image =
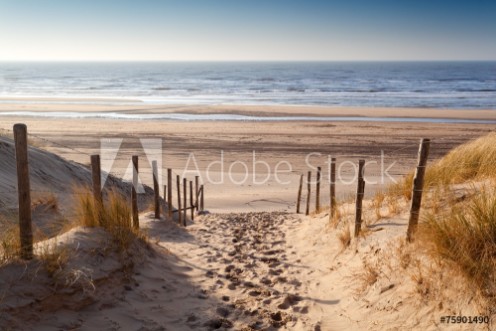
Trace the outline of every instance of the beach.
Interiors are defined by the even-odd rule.
[[[470,315],[487,315],[484,304],[477,301],[459,272],[448,276],[458,281],[443,291],[434,290],[445,286],[446,268],[432,269],[430,263],[415,245],[405,246],[404,241],[409,216],[409,202],[389,191],[392,184],[413,173],[416,166],[420,139],[431,138],[428,164],[433,164],[454,148],[495,131],[493,110],[390,109],[301,106],[196,106],[73,104],[61,103],[0,104],[0,131],[3,136],[1,187],[15,188],[15,163],[12,141],[8,141],[15,123],[24,123],[28,128],[30,171],[37,259],[22,266],[13,262],[0,269],[2,327],[46,330],[76,328],[83,330],[125,328],[191,330],[239,329],[328,330],[399,328],[437,330],[439,314],[446,315],[454,308]],[[124,251],[116,249],[108,232],[98,227],[81,226],[81,188],[91,184],[90,155],[99,154],[106,185],[129,199],[131,174],[130,162],[133,155],[139,156],[139,183],[149,186],[139,197],[139,236]],[[187,217],[186,228],[178,224],[178,214],[170,220],[165,209],[157,220],[153,214],[152,161],[157,161],[160,194],[163,198],[168,168],[172,171],[173,207],[177,206],[177,184],[183,175],[191,181],[197,175],[204,186],[204,210]],[[354,226],[358,160],[365,160],[365,190],[362,233],[358,238],[351,238],[350,227]],[[330,216],[330,158],[336,158],[336,195],[339,206],[335,216]],[[0,191],[4,217],[15,214],[17,206],[16,189]],[[316,211],[315,185],[317,167],[321,167],[320,212]],[[457,196],[470,196],[479,186],[467,184],[456,189]],[[308,216],[303,215],[308,196],[306,179],[310,171],[312,181]],[[300,214],[295,213],[300,178],[304,182]],[[181,114],[181,119],[159,119],[164,114]],[[228,120],[231,115],[249,116],[249,120]],[[8,229],[15,217],[1,226]],[[50,290],[58,284],[66,284],[59,290]],[[295,120],[294,116],[306,116],[307,120]],[[475,327],[484,331],[486,323]]]
[[[300,175],[312,171],[315,179],[316,167],[321,166],[324,183],[329,181],[328,157],[336,157],[344,180],[338,182],[338,194],[342,199],[351,195],[356,191],[352,177],[359,159],[365,159],[367,163],[365,174],[372,184],[367,187],[366,196],[371,195],[389,183],[413,171],[416,163],[419,139],[432,138],[431,160],[438,159],[453,147],[494,130],[495,124],[463,123],[444,123],[442,119],[475,120],[495,120],[494,110],[467,110],[323,107],[315,106],[271,106],[139,105],[71,104],[59,99],[67,103],[0,104],[1,129],[12,130],[13,123],[25,123],[34,141],[45,149],[68,159],[84,164],[89,164],[89,155],[102,153],[101,144],[107,138],[122,139],[128,144],[123,144],[110,171],[122,177],[133,153],[143,154],[138,147],[139,139],[160,139],[162,152],[163,184],[165,184],[165,168],[172,168],[175,174],[193,176],[198,169],[208,197],[208,209],[213,212],[274,211],[294,211]],[[264,121],[252,120],[235,121],[223,120],[179,120],[92,118],[57,118],[59,112],[70,113],[127,114],[140,115],[167,114],[191,114],[263,116],[280,117],[302,116],[322,118],[352,116],[360,121],[338,120],[309,121],[277,120]],[[151,185],[151,168],[145,159],[142,168],[144,183]],[[2,116],[7,112],[14,113],[28,111],[46,116]],[[399,121],[389,122],[367,120],[379,117],[396,117]],[[322,200],[328,202],[328,190],[325,185],[322,191]],[[419,119],[433,119],[441,122],[409,121]]]
[[[385,2],[355,1],[170,1],[149,1],[4,1],[0,7],[0,306],[0,330],[149,331],[255,331],[414,330],[435,331],[496,330],[496,45],[494,41],[496,1],[472,2],[407,1]]]

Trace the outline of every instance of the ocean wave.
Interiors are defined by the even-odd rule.
[[[307,90],[305,88],[297,87],[288,87],[287,90],[289,92],[296,92],[303,93]]]
[[[151,90],[156,91],[169,91],[173,89],[169,87],[154,87],[156,88],[152,88]]]
[[[58,103],[94,103],[90,99],[130,99],[152,104],[271,104],[406,107],[414,107],[420,104],[435,108],[468,108],[489,109],[496,108],[496,80],[494,76],[496,62],[481,63],[244,63],[240,64],[226,63],[183,64],[179,63],[118,63],[101,64],[81,63],[55,64],[48,66],[33,63],[0,65],[0,97],[5,98],[32,98],[36,96],[53,100],[58,97],[66,99]],[[27,104],[31,101],[19,101]]]
[[[275,78],[269,77],[264,77],[256,79],[256,81],[263,82],[275,82],[276,80]]]
[[[496,120],[453,119],[447,118],[423,118],[401,117],[371,117],[355,116],[331,117],[309,116],[253,116],[234,114],[198,114],[176,113],[148,114],[135,114],[112,112],[36,112],[21,111],[17,112],[0,112],[0,117],[19,116],[46,118],[75,119],[97,119],[130,120],[147,120],[192,121],[245,121],[264,122],[287,121],[305,121],[338,122],[346,121],[357,122],[410,122],[433,123],[467,123],[496,124]]]
[[[482,88],[484,89],[477,89],[463,88],[459,88],[454,90],[457,92],[496,92],[496,89],[492,89],[488,88],[489,89]]]

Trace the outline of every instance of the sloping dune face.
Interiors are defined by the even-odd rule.
[[[56,155],[31,146],[28,151],[31,191],[32,189],[32,196],[40,196],[53,194],[61,198],[72,191],[75,186],[82,186],[91,184],[91,173],[87,168],[79,164],[65,160]],[[16,208],[17,204],[17,177],[14,142],[8,138],[0,137],[0,199],[2,202],[2,207],[9,208]]]
[[[81,188],[92,186],[91,171],[87,167],[78,163],[66,160],[54,154],[35,147],[29,147],[28,153],[33,221],[35,229],[41,229],[45,236],[50,237],[58,233],[64,223],[73,221],[77,217],[75,207],[81,194]],[[6,137],[0,137],[0,217],[0,227],[4,226],[7,221],[15,222],[17,218],[18,197],[17,192],[17,176],[14,141]],[[112,189],[125,196],[130,196],[131,184],[109,174],[105,184],[105,188]],[[145,186],[145,194],[141,194],[138,201],[140,210],[145,209],[152,200],[153,192],[150,188]]]

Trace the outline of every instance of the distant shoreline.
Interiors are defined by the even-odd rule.
[[[462,124],[466,123],[475,124],[496,124],[496,119],[492,120],[455,118],[409,117],[375,117],[353,116],[334,116],[330,117],[324,116],[251,116],[225,113],[211,114],[169,113],[165,114],[136,114],[109,112],[37,112],[22,111],[18,112],[0,112],[0,117],[26,117],[43,118],[66,119],[95,119],[128,120],[148,121],[152,120],[159,121],[207,121],[230,122],[234,121],[257,122],[276,122],[281,121],[288,122],[292,121],[309,122],[393,122],[418,123],[455,123]]]
[[[314,121],[318,122],[341,121],[405,122],[460,123],[467,123],[496,124],[496,109],[482,110],[419,108],[377,107],[344,107],[280,105],[185,105],[103,104],[101,99],[92,99],[94,104],[51,103],[52,99],[43,99],[46,103],[34,98],[32,103],[0,103],[0,117],[19,117],[73,119],[93,119],[97,118],[117,120],[204,121],[273,121]]]

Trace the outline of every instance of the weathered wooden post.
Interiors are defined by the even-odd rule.
[[[200,201],[200,210],[203,211],[204,211],[204,187],[203,183],[200,187],[201,192]]]
[[[191,212],[190,210],[191,220],[194,220],[194,216],[195,208],[193,200],[193,181],[191,181],[189,182],[190,186],[190,206]]]
[[[199,204],[198,206],[199,200],[198,202],[199,185],[199,176],[195,176],[195,208],[197,212],[199,209]]]
[[[183,211],[183,225],[186,226],[187,224],[186,220],[187,218],[187,180],[184,176],[183,181],[183,200],[184,204]]]
[[[180,177],[178,174],[176,177],[177,190],[178,204],[177,208],[178,216],[178,222],[181,226],[182,222],[182,218],[181,203],[181,192],[180,185],[181,187],[180,181]]]
[[[18,193],[19,215],[20,239],[21,250],[20,251],[20,255],[22,259],[29,260],[33,258],[33,243],[32,226],[31,207],[30,188],[27,139],[27,128],[25,124],[15,124],[13,130],[14,128],[15,151],[17,171]]]
[[[330,176],[330,208],[329,217],[330,219],[335,216],[336,212],[336,193],[335,189],[336,181],[336,158],[331,158],[330,171],[331,171]]]
[[[430,148],[430,139],[422,139],[419,147],[418,158],[418,164],[415,175],[413,183],[413,187],[411,207],[408,229],[407,230],[407,241],[412,242],[418,223],[419,216],[423,191],[424,181],[426,166]]]
[[[164,205],[166,206],[168,201],[167,198],[167,185],[164,185],[163,189],[164,195]],[[164,210],[164,218],[165,216],[165,208]]]
[[[172,171],[171,169],[167,169],[167,186],[168,188],[167,195],[168,213],[169,219],[172,219],[173,214],[172,207]]]
[[[138,156],[133,154],[132,158],[133,170],[132,191],[132,219],[134,228],[139,228],[139,215],[137,199],[138,176]]]
[[[320,211],[320,190],[321,172],[321,167],[317,167],[317,171],[316,186],[316,198],[315,205],[316,213],[319,213]]]
[[[90,160],[91,158],[92,180],[92,186],[94,201],[98,211],[102,211],[101,208],[103,208],[103,203],[101,183],[101,170],[100,155],[91,155]]]
[[[300,212],[301,194],[302,194],[303,176],[303,174],[301,174],[300,177],[298,193],[297,200],[296,209],[296,213],[299,214]]]
[[[158,172],[157,161],[153,159],[152,164],[153,179],[154,193],[154,202],[155,206],[154,207],[155,219],[159,219],[160,217],[160,194],[159,189]]]
[[[311,171],[308,171],[307,178],[307,193],[306,210],[305,215],[309,215],[310,208],[311,190]]]
[[[362,217],[362,206],[363,198],[364,194],[365,182],[363,178],[363,175],[365,160],[359,160],[358,179],[357,189],[356,204],[355,230],[354,237],[358,237],[361,229]]]

